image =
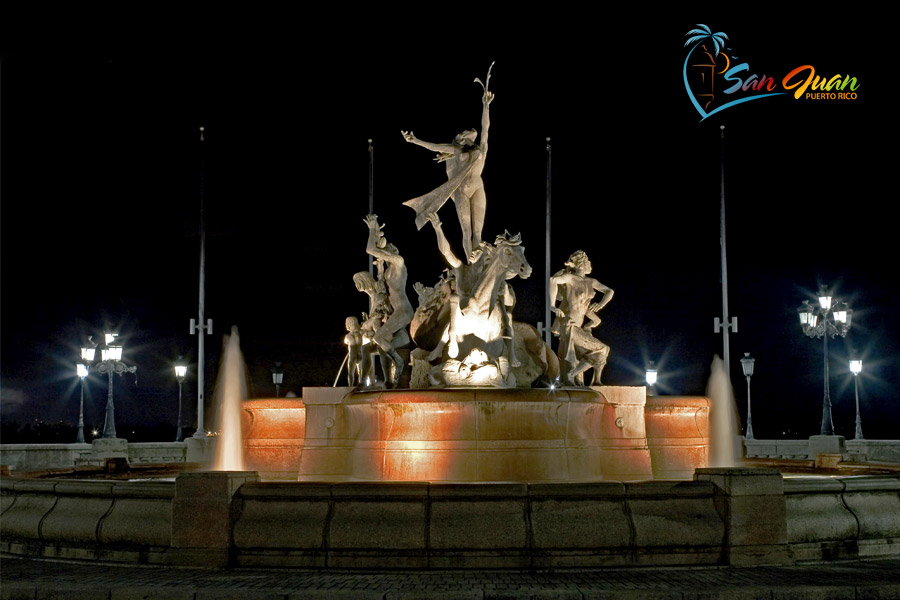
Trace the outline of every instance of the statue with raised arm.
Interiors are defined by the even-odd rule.
[[[387,308],[383,320],[374,330],[373,340],[383,357],[388,357],[393,366],[383,363],[387,387],[392,387],[398,383],[405,364],[396,349],[409,343],[409,337],[406,328],[413,318],[413,308],[406,294],[407,271],[404,260],[395,246],[387,242],[382,231],[383,225],[378,224],[377,215],[371,214],[364,219],[369,231],[366,251],[378,261],[379,279],[384,284]]]
[[[471,257],[472,251],[480,246],[486,208],[486,197],[482,176],[488,147],[489,107],[495,95],[488,89],[490,77],[490,68],[483,89],[483,102],[481,137],[480,143],[476,145],[477,131],[467,130],[458,134],[450,144],[431,143],[420,140],[411,132],[401,131],[406,141],[437,152],[436,161],[446,163],[447,182],[431,192],[403,203],[416,211],[416,226],[420,230],[427,221],[430,214],[438,211],[450,197],[455,204],[463,236],[462,244],[468,261],[475,262]],[[476,78],[475,82],[482,83]]]
[[[586,254],[579,250],[572,254],[565,264],[566,268],[558,272],[550,278],[549,294],[552,309],[557,315],[551,331],[560,338],[558,353],[563,381],[565,385],[584,385],[584,373],[589,369],[593,368],[591,385],[598,384],[610,350],[609,346],[592,336],[592,329],[600,324],[601,320],[597,314],[613,297],[613,290],[590,277],[592,266]],[[604,294],[600,302],[591,302],[597,292]]]

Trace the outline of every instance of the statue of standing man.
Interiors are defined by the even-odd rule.
[[[550,280],[549,293],[552,310],[557,314],[552,330],[560,339],[558,353],[564,385],[583,385],[584,372],[593,368],[591,385],[598,384],[610,350],[609,346],[593,337],[592,329],[600,324],[601,320],[597,314],[613,297],[613,290],[586,275],[591,274],[592,266],[586,254],[579,250],[572,254],[565,264],[566,268],[558,272]],[[605,294],[599,302],[591,302],[597,292]]]
[[[403,203],[416,211],[416,226],[420,230],[428,220],[429,215],[438,211],[450,197],[455,204],[463,236],[462,244],[468,261],[472,263],[471,253],[480,246],[486,208],[486,196],[482,177],[488,146],[489,106],[495,95],[488,90],[490,75],[489,69],[482,99],[483,105],[481,139],[480,144],[475,144],[477,132],[469,129],[457,135],[451,144],[430,143],[418,139],[412,132],[401,132],[406,141],[438,153],[436,161],[446,163],[447,182],[431,192]],[[481,83],[476,77],[476,82]]]
[[[373,341],[378,347],[383,356],[387,356],[393,365],[392,369],[383,363],[387,385],[392,388],[399,382],[404,366],[404,361],[398,353],[396,349],[409,343],[409,337],[406,328],[410,323],[414,314],[413,308],[406,294],[407,271],[404,260],[395,246],[387,242],[382,231],[383,225],[379,225],[377,215],[371,214],[364,219],[369,230],[366,252],[383,263],[383,274],[380,278],[384,283],[387,295],[387,302],[390,313],[386,317],[381,325],[375,329]],[[392,376],[387,374],[389,370],[393,372]]]

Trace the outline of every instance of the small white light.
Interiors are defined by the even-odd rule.
[[[854,376],[858,375],[862,369],[862,359],[850,359],[849,363],[849,367]]]
[[[107,347],[109,348],[102,350],[101,354],[104,361],[108,360],[119,361],[121,360],[123,350],[122,346],[116,345]]]
[[[88,368],[85,364],[81,363],[77,363],[76,366],[77,371],[77,375],[82,379],[88,376]]]
[[[657,381],[657,377],[658,375],[657,370],[653,368],[649,368],[646,372],[646,381],[648,386],[654,386]]]
[[[835,304],[833,311],[834,319],[836,323],[840,323],[847,324],[849,319],[849,311],[847,303],[843,302],[839,302]]]

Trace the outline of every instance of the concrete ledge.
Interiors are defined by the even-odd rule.
[[[783,479],[771,469],[702,469],[694,482],[449,484],[409,483],[258,483],[255,473],[186,473],[171,482],[44,481],[0,478],[3,502],[1,550],[11,554],[52,558],[198,566],[249,566],[329,568],[550,568],[646,565],[789,564],[793,561],[900,555],[900,477]]]
[[[900,545],[900,478],[892,476],[855,478],[799,479],[785,481],[788,538],[797,560],[827,560],[873,556],[897,556]]]

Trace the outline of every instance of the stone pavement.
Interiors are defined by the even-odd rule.
[[[614,569],[580,569],[548,571],[495,571],[481,570],[415,571],[327,571],[259,569],[217,570],[190,568],[127,566],[81,562],[41,561],[4,556],[0,560],[0,599],[129,600],[145,599],[212,600],[224,599],[257,600],[345,599],[360,600],[416,600],[435,599],[458,600],[544,599],[585,600],[650,598],[687,600],[714,599],[895,599],[900,598],[900,559],[838,562],[788,567],[665,567]]]

